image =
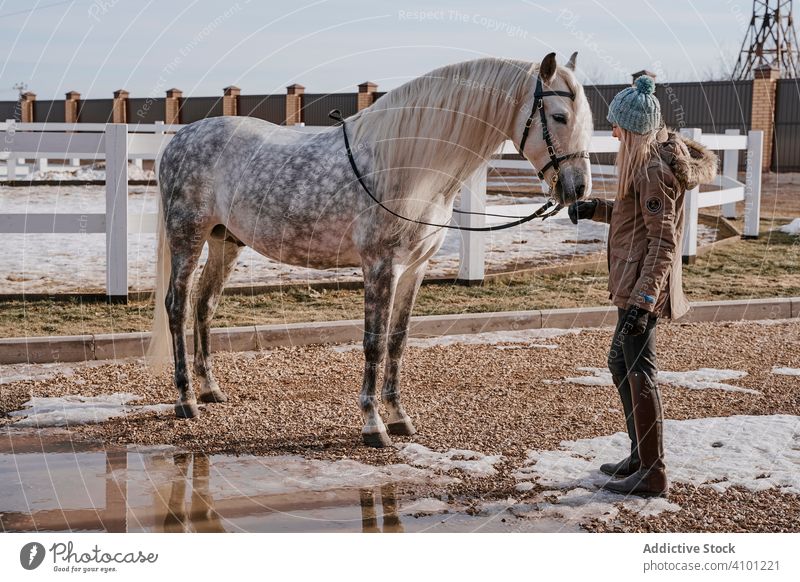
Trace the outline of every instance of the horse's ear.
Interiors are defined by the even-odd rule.
[[[545,56],[541,63],[539,70],[539,76],[542,82],[543,83],[547,83],[552,79],[555,74],[557,66],[556,59],[556,54],[553,52]]]
[[[566,63],[566,68],[571,69],[569,70],[575,71],[576,65],[576,61],[578,53],[576,50],[575,52],[573,52],[567,64]]]

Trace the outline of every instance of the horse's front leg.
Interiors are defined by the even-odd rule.
[[[405,412],[400,400],[400,375],[402,359],[408,336],[410,317],[428,261],[403,273],[398,282],[391,316],[391,324],[388,340],[388,355],[384,372],[384,381],[382,391],[382,400],[388,411],[388,433],[396,435],[413,435],[416,431],[411,419]]]
[[[393,269],[391,259],[385,258],[364,263],[365,307],[365,327],[363,344],[365,360],[365,366],[361,393],[359,402],[364,420],[362,432],[363,442],[369,446],[382,447],[392,445],[385,426],[379,414],[376,393],[376,387],[379,367],[384,358],[387,344],[387,330],[393,303],[397,279]]]

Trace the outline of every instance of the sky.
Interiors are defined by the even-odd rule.
[[[166,89],[179,88],[187,95],[220,95],[223,87],[233,84],[242,88],[242,94],[284,93],[287,85],[300,82],[311,93],[355,91],[357,83],[375,81],[383,92],[439,66],[486,55],[537,61],[553,50],[564,63],[573,51],[578,51],[578,74],[583,83],[628,83],[631,73],[644,68],[658,73],[658,81],[679,82],[720,78],[732,68],[749,24],[752,0],[483,0],[437,1],[339,0],[177,0],[0,0],[0,100],[15,99],[15,85],[22,82],[41,99],[62,98],[67,91],[76,90],[85,98],[110,98],[114,90],[127,89],[133,97],[163,96]]]

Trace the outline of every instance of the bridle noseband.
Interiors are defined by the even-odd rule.
[[[554,171],[550,181],[551,188],[558,182],[560,171],[560,162],[570,159],[579,158],[589,158],[589,152],[584,150],[564,155],[558,156],[548,128],[543,98],[549,96],[559,96],[568,97],[574,101],[576,95],[569,91],[544,91],[541,77],[537,77],[537,82],[535,90],[532,110],[526,121],[518,149],[519,153],[523,155],[525,144],[535,117],[538,110],[542,126],[542,131],[550,161],[538,170],[537,174],[540,180],[544,181],[545,172],[552,167]]]

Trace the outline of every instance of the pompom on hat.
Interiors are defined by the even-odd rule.
[[[639,134],[645,134],[660,128],[663,124],[661,115],[660,104],[655,95],[655,81],[651,76],[643,75],[636,79],[633,85],[619,92],[613,99],[609,107],[607,118],[610,123],[615,124],[624,129]]]

